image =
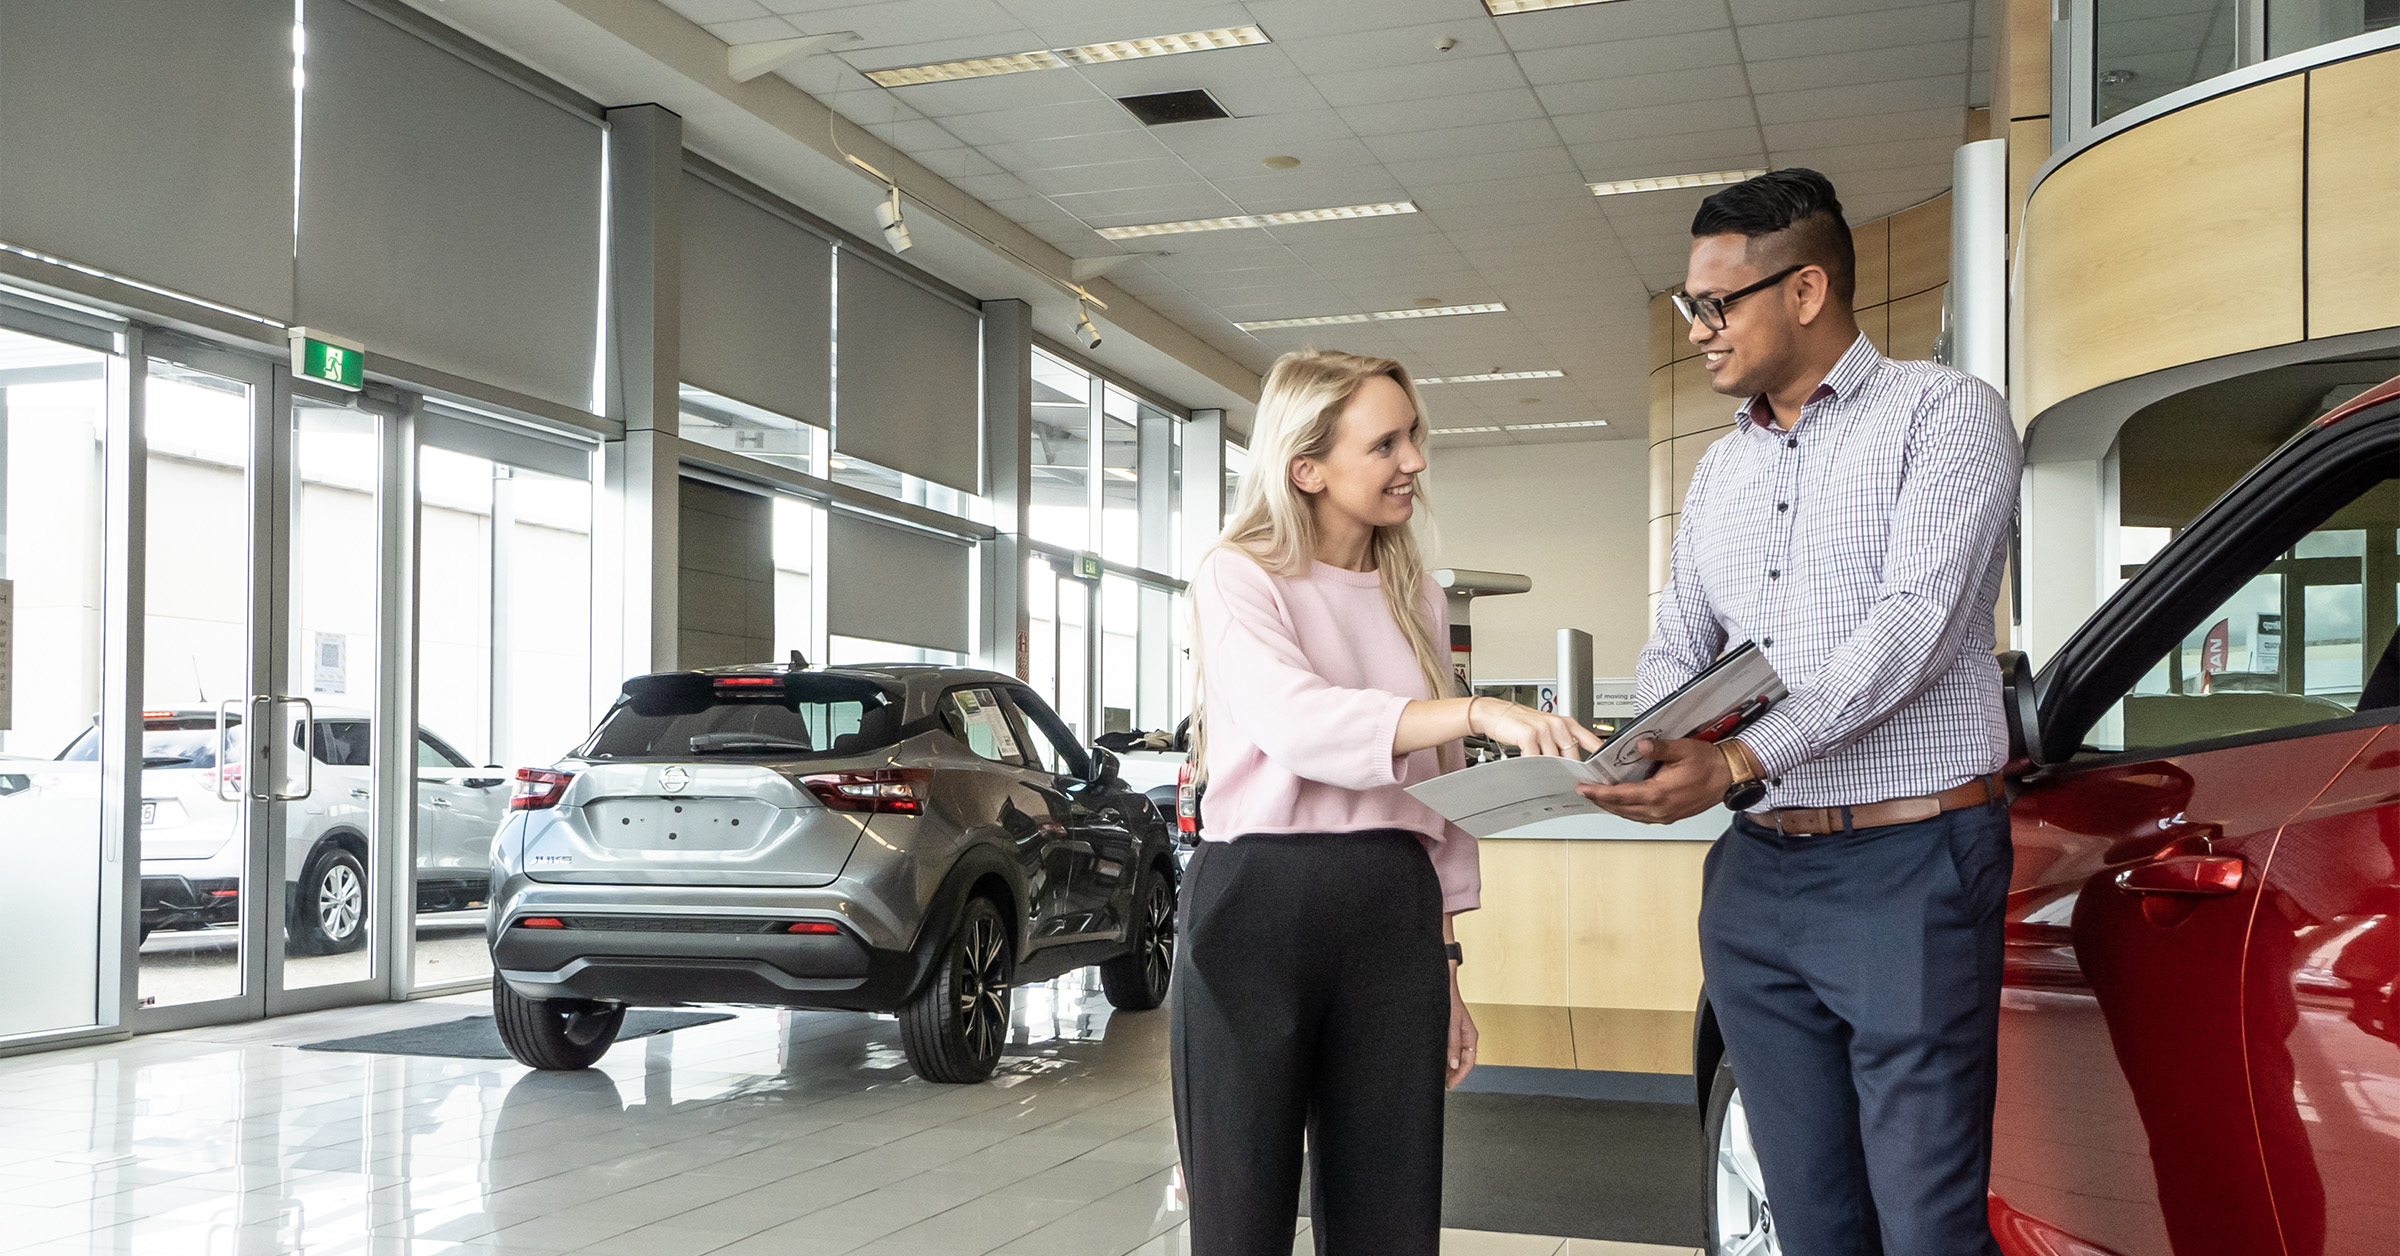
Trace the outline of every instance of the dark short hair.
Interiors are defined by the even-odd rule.
[[[1794,167],[1771,171],[1712,193],[1701,204],[1691,225],[1694,238],[1735,233],[1747,237],[1746,256],[1768,274],[1795,264],[1815,264],[1826,270],[1834,296],[1846,306],[1854,302],[1856,282],[1855,246],[1833,185],[1824,175],[1811,169]]]

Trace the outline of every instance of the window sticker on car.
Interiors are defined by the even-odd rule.
[[[970,742],[981,742],[985,736],[998,759],[1020,758],[1019,749],[1003,712],[984,690],[959,690],[954,695],[955,703],[967,725]]]
[[[560,854],[546,854],[544,855],[533,855],[528,858],[528,866],[533,869],[564,868],[571,866],[573,856]]]

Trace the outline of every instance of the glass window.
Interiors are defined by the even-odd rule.
[[[2400,655],[2395,654],[2395,629],[2400,626],[2400,480],[2383,479],[2272,561],[2192,625],[2177,646],[2160,658],[2085,739],[2096,750],[2152,749],[2341,718],[2363,709],[2400,708]]]
[[[2237,0],[2094,0],[2094,122],[2103,122],[2139,105],[2208,78],[2229,72],[2236,66]]]
[[[775,677],[776,685],[729,688],[717,678],[691,673],[672,673],[628,682],[625,698],[607,715],[580,754],[591,758],[716,756],[743,757],[839,756],[865,753],[898,743],[903,733],[900,705],[875,682],[857,678],[805,673]]]
[[[2400,4],[2392,0],[2266,0],[2267,56],[2275,57],[2369,32],[2389,29],[2400,24]]]
[[[997,762],[1022,765],[1024,758],[1004,708],[989,688],[958,689],[944,695],[942,705],[944,720],[950,731],[977,756]]]
[[[686,384],[679,385],[679,433],[685,440],[823,477],[831,435],[826,430]]]
[[[1076,551],[1088,550],[1093,541],[1091,488],[1092,484],[1093,377],[1037,349],[1032,362],[1033,405],[1031,533],[1036,540]]]
[[[1101,538],[1099,550],[1107,560],[1133,566],[1143,565],[1142,484],[1140,449],[1142,407],[1129,395],[1111,386],[1106,388],[1102,421]]]
[[[804,659],[817,660],[826,657],[826,643],[819,634],[823,619],[815,573],[818,569],[818,549],[824,538],[824,508],[793,498],[779,496],[773,499],[771,519],[771,551],[774,570],[774,657],[787,659],[796,649]]]

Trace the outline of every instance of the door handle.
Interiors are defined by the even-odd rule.
[[[427,806],[438,809],[449,809],[453,806],[447,798],[436,795],[428,801]]]
[[[349,791],[349,796],[355,799],[363,800],[370,797],[370,790],[363,788],[354,788]]]
[[[2155,860],[2119,872],[2115,880],[2119,889],[2138,895],[2222,896],[2235,893],[2242,887],[2245,877],[2245,864],[2239,856],[2217,855],[2190,855]]]

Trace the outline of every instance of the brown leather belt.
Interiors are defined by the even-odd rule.
[[[2005,779],[1995,772],[1933,795],[1904,798],[1848,807],[1775,809],[1754,817],[1755,821],[1787,835],[1812,836],[1915,822],[1933,818],[1944,812],[2006,799]]]

